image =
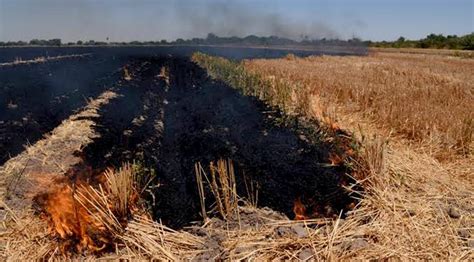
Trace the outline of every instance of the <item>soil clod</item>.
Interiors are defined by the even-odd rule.
[[[344,242],[342,244],[343,249],[349,250],[353,251],[361,249],[366,248],[370,245],[368,241],[362,238],[357,238],[350,241]]]
[[[457,219],[461,217],[461,215],[459,211],[453,206],[451,206],[449,207],[447,212],[450,217],[454,219]]]
[[[467,241],[467,246],[470,248],[474,249],[474,239],[471,239]]]
[[[313,251],[310,248],[306,248],[304,249],[298,254],[298,258],[302,261],[309,261],[314,255]]]
[[[291,228],[294,233],[295,233],[298,238],[303,238],[308,236],[308,232],[302,225],[296,224],[298,225],[293,225]]]
[[[458,230],[458,234],[462,239],[466,240],[470,238],[470,234],[469,230],[465,229],[460,229]]]

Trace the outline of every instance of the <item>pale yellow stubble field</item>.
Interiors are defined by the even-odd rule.
[[[301,58],[289,57],[281,59],[272,59],[250,60],[245,62],[246,68],[266,77],[295,84],[294,92],[306,94],[299,99],[304,100],[317,98],[323,110],[335,105],[346,112],[357,112],[374,121],[382,128],[421,145],[429,145],[434,148],[434,155],[439,159],[449,158],[453,155],[464,155],[472,153],[472,142],[474,130],[474,59],[469,59],[445,55],[384,52],[376,51],[367,56],[328,56]]]

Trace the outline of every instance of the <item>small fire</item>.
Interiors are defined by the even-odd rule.
[[[334,166],[342,164],[344,162],[343,158],[339,155],[331,152],[329,156],[329,160],[332,166]]]
[[[306,208],[302,203],[300,198],[297,198],[294,202],[293,213],[294,211],[295,216],[294,220],[305,220],[309,218],[306,215]]]
[[[75,183],[68,179],[64,179],[60,181],[54,181],[54,187],[47,192],[37,195],[34,200],[41,217],[48,222],[48,230],[52,236],[55,236],[62,240],[61,249],[64,253],[88,251],[99,252],[113,246],[114,240],[124,229],[132,211],[136,209],[139,198],[134,186],[134,172],[132,167],[127,164],[118,170],[109,169],[95,176],[91,168],[86,168],[75,174]],[[97,181],[93,188],[90,181]]]
[[[329,155],[328,159],[332,166],[336,166],[341,165],[352,157],[356,156],[354,151],[350,146],[345,143],[344,143],[340,145],[341,149],[343,149],[337,152],[330,152]]]
[[[303,203],[302,198],[298,197],[294,202],[293,211],[295,215],[294,220],[302,220],[318,218],[337,218],[339,213],[329,203],[323,204],[319,203],[312,198],[306,199],[305,203]],[[356,201],[345,204],[344,210],[353,210],[356,205]]]
[[[323,209],[313,198],[307,199],[306,200],[303,204],[302,197],[298,197],[294,202],[293,211],[295,215],[295,220],[303,220],[323,217],[332,215],[332,210],[329,206],[325,206]]]
[[[41,215],[42,218],[47,220],[48,224],[48,230],[51,235],[60,237],[61,239],[66,240],[62,246],[63,253],[67,253],[69,250],[74,249],[80,252],[86,249],[94,251],[99,251],[106,247],[106,243],[95,244],[102,241],[94,241],[92,236],[103,234],[105,227],[93,219],[86,209],[74,199],[74,191],[69,184],[64,183],[46,194],[39,195],[35,198],[35,202],[43,208]]]

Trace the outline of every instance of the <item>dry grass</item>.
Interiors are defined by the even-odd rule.
[[[373,54],[388,53],[393,53],[416,54],[430,55],[443,56],[447,56],[467,58],[474,58],[474,51],[468,50],[461,50],[439,49],[431,49],[409,48],[382,48],[371,47],[368,52]]]
[[[92,254],[102,251],[105,246],[115,245],[115,254],[110,253],[102,255],[102,259],[152,259],[177,261],[186,258],[190,259],[204,251],[203,240],[199,237],[183,231],[179,232],[171,229],[151,219],[144,209],[138,206],[139,180],[136,173],[137,168],[129,164],[124,164],[119,170],[107,170],[104,183],[93,187],[86,184],[77,185],[77,189],[73,190],[66,186],[67,194],[59,194],[54,188],[47,204],[46,211],[56,211],[50,214],[51,219],[41,220],[29,210],[15,212],[2,202],[2,207],[8,211],[4,222],[0,239],[3,245],[1,250],[2,258],[16,261],[23,260],[53,260],[70,258],[81,259],[80,253],[87,255],[81,258],[89,260],[97,258]],[[75,255],[68,252],[73,244],[77,246],[80,255]],[[46,231],[45,221],[49,222],[50,231]],[[53,241],[55,238],[60,241]],[[76,200],[77,206],[74,206]]]
[[[420,154],[408,149],[402,144],[388,145],[378,138],[366,143],[364,149],[372,159],[370,167],[371,174],[364,185],[366,190],[359,204],[346,219],[320,219],[301,221],[293,221],[264,209],[255,209],[249,206],[239,207],[239,216],[228,220],[224,223],[214,220],[205,225],[204,230],[207,234],[224,238],[221,243],[223,258],[232,260],[253,259],[257,261],[282,260],[328,260],[332,261],[349,260],[395,259],[408,260],[468,260],[474,257],[468,234],[472,234],[473,224],[472,204],[474,200],[471,183],[464,184],[451,175],[453,170],[444,169],[437,161],[426,155]]]
[[[412,141],[422,144],[436,156],[447,159],[452,153],[469,154],[473,151],[474,117],[474,60],[425,55],[381,53],[367,57],[312,57],[301,59],[253,60],[244,63],[246,69],[271,81],[273,92],[286,92],[290,98],[289,102],[301,115],[311,112],[320,119],[337,115],[334,111],[345,113],[361,112],[367,117],[374,120],[382,127]]]
[[[472,150],[473,85],[471,79],[474,72],[474,61],[449,58],[401,54],[379,54],[371,57],[315,57],[302,59],[259,60],[246,62],[246,68],[275,82],[281,81],[293,87],[295,95],[294,103],[302,105],[302,113],[319,119],[330,118],[329,122],[337,122],[340,127],[357,133],[363,145],[361,152],[370,176],[362,182],[366,191],[358,207],[348,219],[353,225],[343,233],[354,232],[371,243],[365,248],[352,253],[351,257],[362,259],[382,258],[452,260],[473,258],[472,240],[474,215],[472,211],[474,199],[472,176],[474,172]],[[455,149],[465,157],[445,157]],[[347,258],[347,254],[336,252],[332,258]],[[444,163],[438,162],[433,156],[444,159]],[[304,103],[306,97],[310,100]]]
[[[130,203],[136,202],[133,199],[140,190],[135,189],[136,185],[136,175],[132,164],[126,163],[116,172],[112,169],[109,168],[104,174],[106,178],[106,184],[110,194],[109,194],[108,198],[116,199],[112,201],[116,205],[112,208],[117,211],[121,217],[126,217],[131,208]]]
[[[215,201],[214,205],[216,210],[222,218],[226,220],[236,214],[238,209],[238,199],[236,187],[236,183],[234,170],[232,160],[227,160],[219,159],[216,166],[212,161],[209,166],[210,174],[210,179],[209,177],[200,163],[195,163],[195,170],[201,202],[202,215],[205,220],[207,217],[205,206],[205,199],[204,182],[202,178],[204,177],[207,183],[207,188],[209,188],[213,195]]]
[[[27,64],[31,64],[44,63],[50,61],[55,61],[65,59],[76,58],[80,58],[89,56],[93,55],[90,53],[83,53],[85,54],[81,54],[63,55],[50,57],[50,56],[45,57],[43,56],[28,60],[23,60],[23,59],[19,57],[15,58],[15,60],[11,62],[0,63],[0,67],[10,66]]]
[[[147,216],[137,216],[128,224],[126,233],[121,237],[126,247],[118,250],[116,255],[109,256],[113,259],[124,258],[129,257],[135,259],[139,258],[147,260],[151,259],[161,261],[188,261],[205,251],[204,238],[184,231],[176,231],[152,220]]]
[[[196,227],[189,231],[184,230],[176,231],[150,219],[147,214],[137,214],[120,233],[114,231],[119,240],[115,253],[101,255],[102,259],[183,260],[219,258],[233,260],[247,259],[262,260],[343,260],[356,259],[360,260],[392,258],[402,259],[465,260],[473,257],[472,249],[467,246],[467,240],[459,235],[460,230],[472,231],[472,204],[474,198],[469,184],[459,184],[449,173],[453,171],[441,168],[435,160],[407,149],[402,145],[394,144],[385,149],[386,155],[383,169],[374,160],[374,172],[370,178],[371,183],[366,187],[368,191],[356,209],[345,219],[321,219],[301,221],[292,221],[282,215],[267,209],[259,209],[249,206],[238,207],[239,213],[229,217],[224,221],[214,218],[209,220],[201,227]],[[2,253],[12,259],[27,259],[64,258],[44,230],[44,222],[31,214],[24,216],[11,211],[8,230],[0,236],[5,244]],[[379,141],[370,146],[374,152],[383,145]],[[95,259],[95,256],[87,255],[84,259]],[[98,210],[107,210],[104,206]]]
[[[97,231],[106,231],[100,233],[109,237],[119,235],[124,232],[124,225],[130,215],[131,211],[135,207],[137,199],[137,190],[134,188],[135,184],[135,175],[132,168],[129,164],[124,164],[117,172],[112,169],[108,169],[104,174],[106,181],[104,185],[99,185],[98,188],[88,185],[82,185],[74,192],[73,197],[87,212],[87,218],[91,220],[84,222],[94,224]]]
[[[269,232],[264,229],[252,231],[234,238],[238,247],[247,247],[247,253],[240,254],[235,258],[282,259],[299,259],[302,252],[314,259],[337,260],[401,259],[460,260],[474,259],[473,219],[474,187],[472,179],[474,160],[466,145],[470,140],[459,134],[472,132],[472,126],[465,132],[464,119],[472,119],[472,61],[459,59],[400,54],[380,54],[368,57],[314,57],[303,59],[292,57],[286,59],[245,61],[244,67],[218,58],[195,57],[199,64],[209,70],[211,75],[241,89],[245,93],[259,97],[289,113],[319,120],[327,125],[336,126],[351,131],[361,142],[362,146],[359,150],[362,162],[357,166],[358,172],[364,172],[367,177],[357,182],[364,186],[363,197],[357,206],[345,220],[330,221],[326,226],[308,229],[309,236],[297,239],[289,237],[267,239]],[[444,162],[440,162],[432,156],[443,156],[442,152],[451,152],[456,146],[465,156],[443,157]],[[464,141],[460,148],[456,139]],[[239,72],[238,76],[228,72]]]

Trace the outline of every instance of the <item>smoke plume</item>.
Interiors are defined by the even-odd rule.
[[[183,38],[203,37],[212,32],[217,35],[226,37],[235,36],[241,37],[249,35],[266,36],[272,35],[282,37],[298,40],[305,38],[315,39],[328,38],[338,38],[339,34],[334,31],[331,27],[323,22],[316,19],[309,21],[299,21],[296,19],[291,19],[284,14],[260,9],[258,11],[250,5],[237,2],[228,2],[217,2],[197,5],[189,5],[175,4],[175,14],[180,20],[176,26]]]

